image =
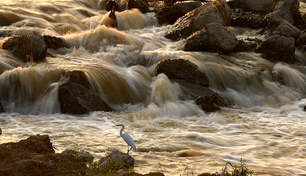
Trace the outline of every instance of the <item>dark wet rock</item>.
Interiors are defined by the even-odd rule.
[[[306,104],[303,108],[304,111],[306,111]]]
[[[231,10],[227,4],[225,0],[215,0],[215,1],[203,5],[199,7],[194,10],[189,12],[177,20],[170,28],[167,32],[165,36],[167,38],[173,40],[178,40],[184,38],[186,38],[195,32],[203,29],[207,24],[212,23],[219,23],[225,26],[230,24],[230,20],[231,14]]]
[[[0,175],[21,175],[25,176],[44,175],[85,175],[87,168],[85,163],[66,156],[59,154],[55,154],[52,145],[50,141],[49,136],[45,135],[38,135],[36,136],[30,136],[27,140],[22,140],[16,143],[6,143],[0,145]]]
[[[217,111],[221,109],[220,106],[227,106],[229,105],[228,101],[219,95],[220,94],[215,93],[210,96],[199,96],[195,101],[196,104],[201,106],[202,110],[206,112],[213,112]]]
[[[257,28],[261,28],[263,25],[263,21],[264,15],[263,15],[259,13],[248,11],[250,12],[245,12],[241,9],[237,8],[232,10],[231,20],[230,25],[233,26],[242,27]]]
[[[140,10],[142,13],[146,13],[149,12],[149,5],[147,1],[145,0],[129,0],[128,3],[128,9],[136,8]]]
[[[2,133],[2,129],[0,127],[0,136]]]
[[[197,176],[216,176],[216,174],[204,173],[201,174]]]
[[[228,4],[231,4],[231,8],[234,4],[235,6],[236,7],[241,8],[245,11],[250,11],[262,13],[267,13],[272,11],[278,2],[280,0],[255,0],[257,1],[251,0],[229,0],[232,1]]]
[[[292,37],[296,39],[299,37],[301,32],[300,29],[299,29],[292,24],[285,20],[281,20],[277,21],[277,20],[275,21],[270,21],[260,32],[260,34],[263,34],[267,36],[272,35],[280,35],[288,37]]]
[[[13,13],[6,11],[0,11],[0,26],[7,26],[11,25],[11,24],[21,20],[21,19],[22,18],[17,15]]]
[[[93,162],[94,158],[94,156],[88,152],[84,151],[79,151],[68,149],[64,150],[61,154],[66,155],[70,157],[75,158],[77,160],[83,161],[84,162],[89,163]]]
[[[1,102],[0,103],[0,113],[1,113],[5,112]]]
[[[155,70],[155,74],[157,75],[161,73],[164,73],[170,79],[177,79],[182,80],[199,85],[203,86],[204,87],[209,87],[209,82],[207,77],[205,73],[201,72],[198,68],[198,66],[187,60],[181,59],[170,59],[168,60],[164,60],[159,62]]]
[[[306,31],[303,31],[300,35],[298,39],[296,41],[296,46],[303,49],[304,51],[306,48]]]
[[[116,151],[112,151],[109,155],[105,157],[100,159],[99,162],[103,167],[108,168],[113,168],[112,170],[114,171],[122,169],[126,170],[134,167],[135,159],[131,156],[125,153],[119,152],[117,149]]]
[[[244,0],[228,0],[227,2],[228,6],[232,9],[247,9],[245,8],[246,6],[244,2]]]
[[[264,54],[265,58],[271,61],[283,61],[289,63],[294,63],[295,61],[295,39],[292,37],[287,37],[279,35],[274,35],[267,38],[267,39],[260,44],[256,50],[258,52]]]
[[[46,35],[44,35],[43,38],[43,40],[48,48],[55,49],[57,49],[67,47],[67,45],[65,43],[64,39],[58,37]]]
[[[73,114],[86,114],[92,111],[111,111],[112,109],[100,96],[89,89],[81,85],[70,82],[66,82],[68,83],[65,83],[59,87],[59,93],[58,97],[60,104],[61,111],[62,113]]]
[[[88,89],[93,90],[92,86],[91,85],[86,76],[86,73],[84,71],[78,70],[68,70],[65,72],[65,76],[69,78],[69,82],[81,85],[82,86],[83,86]]]
[[[279,0],[275,7],[273,11],[265,16],[265,21],[269,21],[267,22],[274,21],[279,21],[284,19],[285,20],[292,24],[294,23],[294,19],[299,17],[300,16],[299,7],[299,1],[297,0]]]
[[[175,23],[177,19],[183,16],[187,13],[201,6],[203,4],[199,1],[185,1],[187,2],[182,1],[184,2],[179,2],[171,6],[166,6],[160,9],[156,12],[156,17],[160,25],[166,23],[171,24]]]
[[[8,50],[21,59],[26,62],[31,61],[40,61],[44,60],[47,54],[47,47],[41,35],[23,35],[21,36],[14,36],[7,39],[3,44],[2,48],[6,50]]]
[[[205,29],[202,30],[195,33],[188,37],[185,45],[184,48],[185,51],[199,51],[218,52],[229,52],[233,50],[236,46],[238,42],[237,38],[232,34],[222,25],[218,23],[211,23],[206,25]]]

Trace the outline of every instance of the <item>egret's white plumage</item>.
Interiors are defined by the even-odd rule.
[[[217,174],[219,176],[223,176],[226,170],[228,164],[230,164],[233,168],[233,166],[230,161],[227,161],[224,168],[222,172]]]
[[[131,136],[127,133],[123,133],[124,128],[124,124],[119,124],[116,126],[122,126],[122,129],[120,131],[120,135],[124,140],[127,144],[128,146],[127,155],[131,149],[132,149],[136,150],[136,146],[134,141]],[[131,146],[131,148],[128,147]]]

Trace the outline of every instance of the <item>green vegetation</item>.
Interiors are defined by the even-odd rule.
[[[250,169],[246,166],[245,162],[241,157],[240,164],[239,166],[238,166],[234,164],[234,170],[231,175],[234,176],[253,176],[251,175],[255,172],[254,171]]]

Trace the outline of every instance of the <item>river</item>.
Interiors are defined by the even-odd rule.
[[[1,0],[0,5],[0,17],[10,25],[0,27],[1,33],[10,32],[17,34],[30,34],[34,32],[62,37],[70,47],[49,51],[54,57],[47,57],[45,62],[37,63],[24,63],[7,51],[0,49],[0,87],[7,90],[7,99],[2,102],[5,112],[0,115],[0,127],[3,132],[0,138],[0,143],[19,141],[31,135],[42,134],[49,135],[53,144],[60,152],[66,149],[76,149],[88,151],[97,158],[103,157],[108,151],[117,149],[125,153],[127,147],[119,133],[120,128],[115,124],[124,123],[126,130],[134,139],[138,149],[129,153],[136,159],[135,171],[141,173],[162,172],[166,175],[195,175],[207,172],[213,173],[221,171],[227,160],[239,164],[241,158],[245,161],[248,167],[254,170],[255,175],[273,175],[277,176],[294,175],[306,175],[306,112],[302,110],[306,103],[306,78],[305,55],[296,49],[296,55],[302,63],[298,65],[270,62],[256,53],[246,53],[220,54],[205,52],[186,52],[181,50],[185,40],[174,42],[163,37],[171,25],[159,25],[153,12],[144,14],[135,9],[116,13],[117,19],[117,28],[106,27],[109,22],[107,18],[109,12],[98,9],[96,0]],[[197,65],[209,78],[210,88],[235,103],[233,107],[225,108],[213,113],[206,113],[192,101],[183,101],[178,99],[177,86],[164,77],[156,77],[153,73],[158,62],[165,59],[177,59],[179,58],[189,60]],[[80,70],[85,72],[88,79],[95,89],[116,111],[112,112],[95,112],[85,115],[73,115],[61,114],[57,97],[58,87],[66,78],[61,74],[66,70]],[[229,30],[237,34],[238,38],[257,34],[254,30],[230,27]],[[187,157],[178,157],[182,152],[188,152],[193,156]],[[282,84],[274,77],[279,74],[283,76]],[[159,98],[165,100],[160,103]],[[1,40],[5,39],[2,35]]]

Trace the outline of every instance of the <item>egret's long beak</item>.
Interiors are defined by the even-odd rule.
[[[232,166],[231,162],[228,163],[233,167],[233,164]]]

